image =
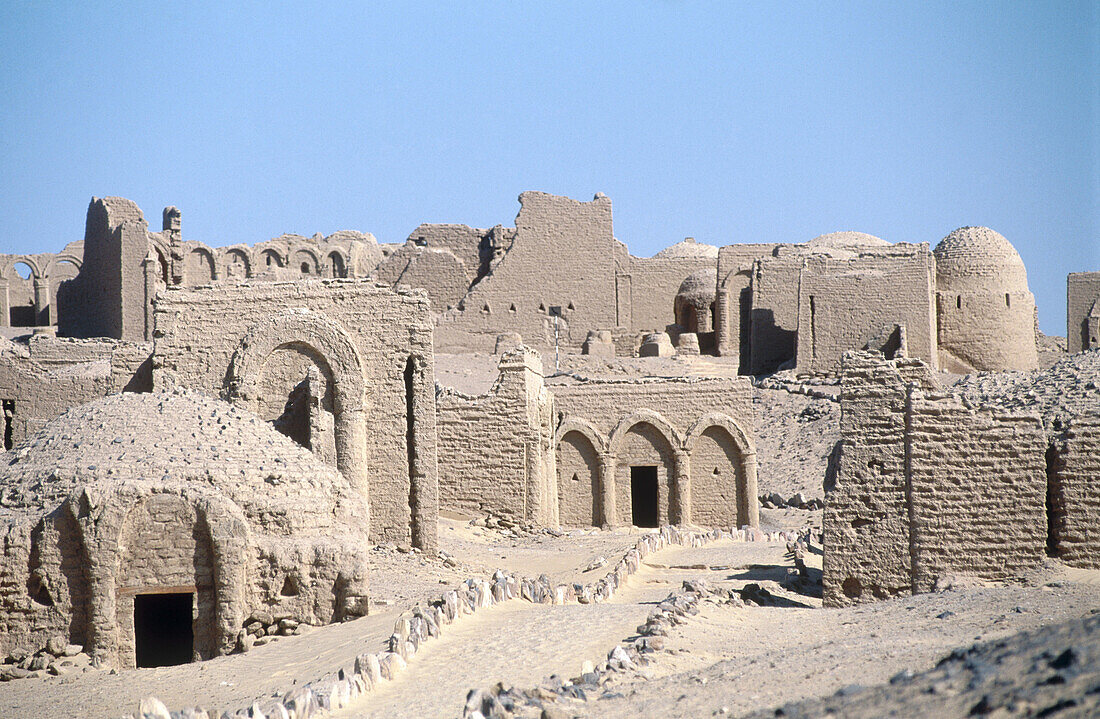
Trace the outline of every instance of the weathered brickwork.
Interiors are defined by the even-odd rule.
[[[1067,278],[1067,347],[1070,354],[1089,349],[1100,349],[1100,272],[1070,273]]]
[[[676,380],[656,379],[627,381],[578,381],[551,385],[557,414],[557,483],[561,522],[612,526],[633,523],[632,467],[654,467],[657,481],[656,516],[660,522],[720,526],[758,526],[756,494],[756,462],[752,425],[751,385],[745,380],[719,379]]]
[[[17,446],[0,471],[0,519],[5,547],[0,565],[0,652],[35,652],[54,639],[83,645],[90,654],[110,666],[133,667],[136,661],[135,600],[142,596],[176,592],[192,596],[193,657],[207,658],[231,651],[242,641],[254,613],[316,624],[366,613],[367,505],[344,476],[251,414],[197,393],[177,389],[173,393],[119,394],[72,409]]]
[[[1100,467],[1096,458],[1100,440],[1100,420],[1092,413],[1043,417],[1051,408],[1034,401],[1032,410],[1019,408],[1009,391],[1003,408],[995,405],[999,398],[990,395],[990,404],[976,407],[962,396],[937,393],[927,366],[913,359],[887,360],[878,352],[858,352],[845,356],[841,402],[841,441],[833,460],[825,513],[824,602],[833,607],[906,593],[931,591],[941,579],[968,574],[991,581],[1017,577],[1053,555],[1075,566],[1096,567],[1100,497],[1094,486]]]
[[[443,388],[438,395],[439,475],[441,507],[476,513],[489,513],[525,523],[546,526],[556,525],[558,521],[552,442],[552,395],[543,385],[541,357],[524,347],[501,356],[498,380],[486,394],[467,396]]]
[[[434,548],[437,510],[436,439],[432,328],[427,299],[421,291],[397,293],[369,282],[349,280],[316,280],[287,283],[269,282],[206,288],[170,288],[158,297],[153,368],[154,387],[184,386],[226,398],[257,413],[271,398],[264,398],[269,357],[283,348],[299,348],[317,363],[320,377],[332,377],[332,387],[321,394],[332,393],[336,464],[370,502],[373,539]]]
[[[835,486],[828,492],[823,523],[826,548],[823,563],[824,601],[831,606],[842,606],[911,592],[910,520],[907,501],[905,415],[907,387],[911,383],[931,390],[933,378],[927,365],[911,359],[884,360],[879,353],[862,352],[849,354],[843,365],[841,402],[841,440],[834,454],[831,480]]]
[[[906,416],[909,463],[909,504],[914,592],[931,592],[938,578],[962,573],[989,579],[1006,579],[1040,563],[1044,559],[1047,536],[1046,500],[1047,480],[1045,462],[1047,439],[1038,415],[1008,415],[987,409],[972,411],[953,398],[928,399],[913,393]]]
[[[1053,543],[1056,556],[1072,566],[1087,568],[1100,568],[1100,415],[1074,418],[1065,434],[1063,442],[1057,443],[1058,454],[1056,467],[1058,474],[1053,480],[1051,500],[1055,510]]]

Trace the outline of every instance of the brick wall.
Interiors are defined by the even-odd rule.
[[[1091,337],[1086,334],[1087,325],[1086,321],[1094,306],[1100,302],[1100,272],[1081,272],[1079,273],[1070,273],[1067,278],[1067,348],[1070,353],[1079,352],[1086,348],[1100,346],[1096,343],[1090,343]]]

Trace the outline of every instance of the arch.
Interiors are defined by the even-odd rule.
[[[736,420],[722,413],[709,413],[695,422],[687,433],[684,445],[691,458],[691,490],[693,521],[701,525],[730,527],[755,526],[759,525],[755,447],[751,438]]]
[[[714,412],[703,416],[693,423],[685,436],[683,446],[686,451],[691,452],[702,433],[711,426],[718,426],[723,428],[729,433],[736,443],[739,453],[755,455],[755,447],[753,441],[736,420],[724,413]]]
[[[52,278],[59,270],[61,265],[68,264],[74,266],[78,273],[82,266],[82,259],[72,254],[58,254],[51,258],[50,262],[46,266],[44,273],[45,278]]]
[[[641,522],[640,514],[645,514],[658,524],[685,521],[690,509],[683,494],[686,487],[683,477],[682,442],[676,430],[658,413],[651,410],[639,410],[620,422],[613,431],[609,443],[608,456],[614,464],[614,504],[617,516],[610,520],[630,524]]]
[[[242,339],[232,358],[229,373],[229,389],[227,399],[256,413],[260,399],[262,371],[267,359],[275,350],[295,344],[307,347],[326,361],[333,377],[333,408],[336,413],[364,411],[365,387],[362,361],[351,338],[344,329],[321,314],[307,310],[290,310],[274,316],[251,327]]]
[[[336,465],[352,487],[361,494],[369,510],[369,493],[366,462],[365,391],[365,377],[359,352],[347,332],[325,316],[309,310],[298,309],[283,312],[253,325],[242,339],[233,355],[227,375],[227,400],[256,414],[261,398],[263,370],[269,356],[278,349],[296,343],[309,348],[325,359],[331,371],[333,380],[333,404]],[[414,507],[412,522],[416,525],[423,519]],[[421,527],[413,526],[414,537]]]
[[[302,275],[320,276],[321,262],[317,253],[311,248],[299,245],[292,248],[292,253],[291,268],[301,268]]]
[[[608,443],[602,433],[591,423],[586,420],[574,417],[565,417],[559,424],[555,432],[554,439],[555,444],[560,441],[564,435],[570,432],[578,432],[585,436],[599,454],[603,454],[607,451]]]
[[[184,279],[186,285],[193,286],[208,283],[217,279],[216,261],[213,254],[209,248],[199,245],[191,248],[186,254],[184,264]]]
[[[601,521],[600,501],[602,485],[600,475],[600,453],[590,433],[581,428],[567,429],[555,442],[556,455],[559,523],[565,526],[593,526]]]
[[[335,278],[348,278],[348,268],[350,265],[349,259],[344,252],[338,249],[333,249],[328,252],[327,261],[328,276]]]
[[[221,255],[222,269],[221,276],[233,279],[251,278],[253,274],[253,259],[251,249],[245,245],[234,245],[221,249]]]
[[[643,409],[632,414],[620,421],[612,431],[608,444],[608,452],[613,455],[617,455],[621,450],[624,436],[636,425],[644,423],[651,425],[663,435],[672,450],[683,448],[682,439],[674,427],[657,411]]]
[[[266,248],[259,251],[259,256],[263,261],[260,263],[262,267],[267,269],[284,267],[284,261],[282,255],[276,249]]]
[[[31,256],[13,256],[4,266],[2,275],[10,280],[29,281],[27,280],[41,279],[43,276],[38,262]],[[16,264],[24,264],[30,269],[30,275],[26,278],[21,277],[15,268]]]
[[[193,486],[175,490],[138,489],[124,486],[112,491],[105,497],[91,499],[87,488],[70,496],[67,502],[80,527],[83,546],[97,548],[88,552],[88,650],[113,666],[134,667],[133,638],[133,586],[121,586],[122,581],[133,583],[136,573],[122,571],[126,557],[125,533],[132,521],[151,499],[163,509],[173,509],[190,523],[190,535],[194,543],[192,559],[210,557],[209,569],[193,567],[194,583],[198,612],[195,618],[195,655],[203,659],[227,653],[233,649],[242,617],[250,531],[241,509],[230,500]],[[163,529],[154,531],[157,548],[143,548],[157,553],[159,567],[164,549],[169,552],[188,541],[163,546]],[[83,517],[91,504],[103,507],[101,514],[93,521]],[[156,588],[179,578],[158,577],[158,583],[144,586]],[[209,581],[200,587],[199,574]],[[186,565],[175,569],[186,571]]]

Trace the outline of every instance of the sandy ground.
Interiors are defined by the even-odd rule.
[[[317,628],[301,636],[284,637],[248,652],[180,666],[133,670],[114,674],[101,671],[0,683],[0,718],[115,717],[134,710],[141,698],[154,694],[172,708],[199,705],[234,710],[352,664],[357,653],[382,650],[400,614],[415,605],[437,599],[443,592],[470,577],[483,577],[500,567],[536,576],[544,572],[559,581],[593,581],[611,567],[584,572],[595,557],[604,556],[611,566],[636,541],[638,533],[621,532],[582,531],[559,537],[543,534],[516,538],[496,530],[479,529],[459,520],[440,519],[440,547],[457,559],[457,567],[448,567],[437,558],[427,558],[417,552],[403,553],[388,547],[376,548],[371,557],[372,614],[354,621]]]

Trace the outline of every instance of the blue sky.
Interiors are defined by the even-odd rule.
[[[598,190],[613,198],[616,234],[636,255],[648,255],[688,235],[712,244],[804,240],[841,228],[865,231],[892,241],[935,242],[960,225],[989,225],[1010,239],[1027,264],[1044,332],[1064,335],[1066,272],[1100,269],[1100,9],[1090,2],[750,3],[663,2],[365,4],[361,3],[3,3],[0,41],[0,252],[53,251],[82,236],[85,207],[91,196],[121,195],[137,201],[156,230],[165,204],[182,208],[184,237],[218,245],[260,241],[285,232],[371,231],[382,241],[401,241],[419,222],[456,222],[485,227],[513,222],[521,190],[536,189],[588,200]]]

